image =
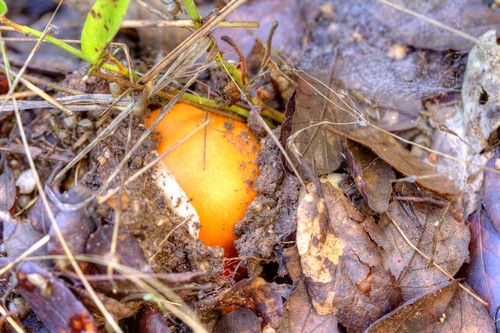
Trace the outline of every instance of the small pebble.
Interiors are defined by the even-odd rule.
[[[17,200],[17,202],[20,208],[25,208],[31,201],[32,200],[30,196],[28,195],[20,195]]]
[[[85,132],[89,130],[93,129],[94,125],[92,121],[88,119],[83,119],[78,122],[78,124],[79,130]]]
[[[64,126],[69,129],[75,129],[78,123],[78,117],[76,116],[71,116],[64,118],[62,121]]]
[[[67,141],[70,137],[71,136],[68,130],[60,130],[58,134],[58,138],[62,141]]]
[[[402,60],[407,56],[408,51],[405,45],[399,44],[393,44],[389,49],[387,53],[387,56],[393,60],[397,61]]]
[[[34,190],[36,186],[36,181],[33,173],[31,169],[30,169],[23,171],[19,176],[16,181],[16,186],[19,187],[19,193],[22,194],[29,194],[34,191]]]
[[[24,298],[20,297],[16,297],[9,302],[9,311],[11,311],[16,314],[17,317],[22,319],[28,315],[30,311],[30,308],[28,304]]]
[[[116,98],[117,97],[121,94],[123,90],[121,85],[117,83],[113,82],[112,82],[110,83],[109,84],[109,88],[112,96]]]
[[[334,5],[330,2],[324,2],[320,7],[320,11],[323,18],[331,20],[335,18],[335,9]]]

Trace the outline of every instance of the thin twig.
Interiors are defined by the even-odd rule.
[[[59,161],[64,162],[70,162],[73,156],[69,155],[62,154],[56,153],[47,153],[42,149],[37,147],[29,146],[29,152],[33,158],[38,158],[43,160],[47,160],[59,162]],[[26,151],[22,144],[11,143],[7,145],[0,146],[0,150],[9,153],[13,153],[22,154],[26,155]]]
[[[227,43],[234,49],[237,54],[240,61],[240,68],[242,80],[243,80],[243,84],[246,84],[247,79],[246,78],[246,72],[247,68],[245,56],[240,48],[232,38],[228,36],[225,35],[220,37],[220,39]]]
[[[7,321],[12,327],[16,332],[21,333],[25,333],[25,330],[20,326],[19,325],[16,320],[15,320],[8,314],[6,310],[3,306],[4,305],[0,304],[0,314],[5,317]]]
[[[448,204],[447,202],[436,198],[430,197],[425,197],[405,196],[396,196],[392,199],[399,201],[407,201],[423,203],[428,203],[436,206],[442,208],[447,206]]]
[[[268,34],[265,53],[262,61],[260,70],[259,71],[259,75],[263,73],[265,68],[266,68],[269,61],[271,57],[272,49],[272,41],[275,31],[277,28],[279,24],[277,21],[273,21],[272,25]]]

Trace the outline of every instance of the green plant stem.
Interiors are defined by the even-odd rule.
[[[219,51],[216,57],[216,61],[224,67],[240,88],[244,86],[241,72],[233,65],[228,62],[224,57],[220,51]],[[203,22],[202,18],[193,0],[183,0],[184,6],[190,18],[193,22],[193,26],[198,29],[202,26]],[[214,40],[212,43],[216,43]]]
[[[92,63],[80,50],[75,48],[70,45],[55,38],[49,35],[46,35],[44,40],[54,45],[75,56],[87,62]],[[42,36],[42,32],[31,28],[30,27],[17,24],[15,22],[11,21],[4,16],[0,17],[0,22],[12,27],[17,31],[23,34],[33,36],[39,38]],[[102,64],[102,68],[113,72],[127,76],[129,75],[128,70],[125,74],[120,72],[119,68],[115,65],[107,63]]]
[[[200,15],[196,5],[193,0],[183,0],[183,3],[186,10],[190,18],[193,22],[193,25],[195,29],[199,29],[202,25],[203,24],[201,15]]]
[[[208,98],[195,95],[189,93],[185,93],[182,95],[182,99],[202,105],[207,106],[212,108],[221,109],[221,105],[214,100]],[[232,106],[222,108],[245,118],[248,118],[250,112],[246,109],[235,105],[230,105]]]
[[[241,89],[244,87],[244,79],[240,70],[226,60],[220,51],[219,51],[216,57],[216,62],[223,66],[228,73],[234,80]],[[183,0],[183,3],[188,14],[196,30],[202,26],[202,18],[193,0]],[[181,97],[187,100],[211,107],[221,107],[213,100],[192,95],[185,94]],[[283,113],[270,109],[264,109],[261,114],[264,116],[276,121],[279,123],[283,123],[285,117]],[[248,118],[249,111],[238,106],[232,105],[231,107],[225,108],[243,117]]]

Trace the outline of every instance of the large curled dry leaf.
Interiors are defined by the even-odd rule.
[[[500,47],[497,43],[495,31],[489,31],[479,38],[480,42],[469,52],[462,90],[462,107],[457,105],[455,113],[444,119],[440,118],[441,109],[433,115],[433,119],[438,119],[437,124],[444,126],[457,135],[451,135],[447,132],[436,130],[433,136],[433,149],[455,157],[458,161],[442,157],[437,160],[436,167],[441,171],[450,175],[456,186],[462,190],[464,207],[464,215],[468,216],[477,209],[482,183],[482,171],[481,167],[489,156],[482,153],[488,145],[488,140],[498,129],[500,125],[500,86]]]
[[[485,170],[484,173],[482,200],[485,212],[488,216],[497,232],[500,232],[500,173],[496,173],[491,170]],[[496,148],[496,154],[490,159],[486,165],[487,168],[493,169],[500,170],[498,166],[500,163],[500,149]]]
[[[280,320],[283,313],[283,304],[281,296],[276,290],[276,286],[271,283],[267,283],[263,278],[258,277],[241,280],[231,287],[226,289],[213,298],[207,298],[195,304],[199,308],[214,308],[223,309],[228,307],[239,308],[246,308],[257,314],[262,318],[263,324],[275,328],[279,327]]]
[[[20,264],[16,274],[17,279],[19,283],[17,288],[33,310],[50,332],[97,332],[97,325],[93,317],[83,305],[73,294],[64,283],[49,272],[34,263],[28,261]]]
[[[396,175],[391,166],[368,149],[350,140],[346,140],[345,149],[347,162],[356,186],[358,190],[362,195],[371,209],[378,213],[382,213],[387,210],[392,191],[392,182],[396,179]]]
[[[300,283],[285,304],[284,312],[278,332],[279,333],[339,333],[337,319],[333,314],[323,315],[318,314],[312,306],[311,299],[304,284]]]
[[[377,333],[419,332],[494,332],[493,322],[489,317],[484,306],[482,305],[469,294],[462,289],[458,287],[457,283],[451,283],[441,288],[438,288],[420,297],[408,301],[390,313],[379,319],[368,328],[366,332]]]
[[[413,202],[395,201],[390,204],[387,214],[383,215],[380,222],[380,226],[383,230],[385,237],[393,246],[392,250],[384,252],[384,265],[395,277],[401,288],[404,301],[428,292],[437,286],[447,283],[449,279],[426,259],[413,249],[395,226],[396,223],[411,243],[424,253],[452,276],[458,271],[468,256],[468,249],[470,234],[466,224],[455,219],[446,207],[437,207],[429,203],[419,203]]]
[[[425,163],[416,156],[412,154],[401,145],[398,140],[388,133],[372,128],[363,128],[343,133],[331,127],[327,128],[334,133],[338,133],[348,138],[369,148],[381,158],[405,176],[414,176],[417,184],[439,194],[444,195],[448,194],[455,195],[459,192],[453,184],[453,182],[444,175]]]
[[[332,124],[355,122],[356,118],[350,115],[351,111],[344,100],[339,97],[320,82],[303,75],[299,79],[296,91],[289,101],[286,114],[287,120],[282,131],[281,140],[302,177],[308,178],[312,176],[304,170],[304,164],[311,168],[314,175],[323,175],[335,171],[343,160],[342,153],[341,137],[334,133],[325,130],[325,122]],[[342,129],[346,129],[344,125]]]
[[[391,273],[384,269],[379,247],[373,243],[361,224],[366,220],[343,194],[329,183],[325,183],[322,188],[324,199],[313,192],[306,194],[300,202],[297,212],[297,247],[299,252],[302,270],[305,277],[305,282],[315,310],[321,315],[334,314],[348,330],[359,331],[364,329],[372,322],[398,305],[401,298],[400,291]]]
[[[472,237],[470,247],[470,262],[467,269],[466,282],[472,286],[479,296],[489,303],[488,308],[491,317],[494,318],[497,314],[497,309],[500,305],[500,233],[498,233],[489,217],[484,209],[480,209],[470,216],[468,221],[469,223]]]

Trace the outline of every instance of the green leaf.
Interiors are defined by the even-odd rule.
[[[3,0],[0,0],[0,16],[4,16],[7,12],[8,9],[7,6]]]
[[[109,43],[110,43],[118,31],[124,16],[125,16],[130,0],[97,0],[88,15],[82,31],[81,40],[81,44],[82,52],[87,59],[94,65],[100,63]]]

